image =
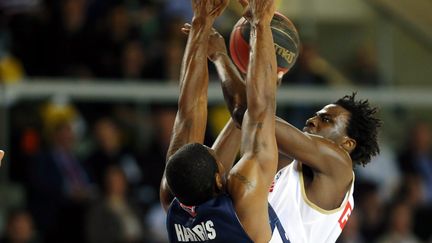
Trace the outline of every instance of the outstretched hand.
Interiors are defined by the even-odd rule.
[[[225,43],[224,37],[214,28],[212,28],[209,38],[209,41],[207,53],[208,58],[212,61],[215,61],[218,56],[221,55],[227,55],[227,49]],[[187,23],[185,23],[181,30],[183,33],[188,35],[190,31],[191,27],[191,25]]]
[[[242,16],[247,20],[250,21],[251,19],[251,13],[249,5],[249,0],[238,0],[240,4],[243,8],[243,12]]]
[[[192,7],[195,17],[208,17],[215,18],[221,15],[224,10],[227,6],[229,2],[229,0],[192,0]]]
[[[275,4],[275,0],[238,0],[244,9],[243,13],[243,17],[244,17],[251,23],[255,22],[259,22],[270,23],[276,9]]]

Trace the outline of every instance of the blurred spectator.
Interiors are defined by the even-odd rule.
[[[399,190],[395,196],[394,200],[403,201],[411,207],[413,208],[417,208],[424,204],[425,199],[424,196],[424,190],[421,177],[418,175],[412,173],[410,174],[405,175],[401,182],[401,187],[400,185]]]
[[[140,37],[144,45],[149,46],[153,45],[158,43],[160,36],[164,34],[161,21],[162,15],[162,11],[163,3],[159,1],[149,0],[151,1],[140,1],[138,5],[136,1],[133,7],[132,6],[133,11],[131,11],[133,21],[137,23],[139,27],[140,33]]]
[[[6,230],[5,235],[0,238],[0,243],[37,243],[41,241],[39,241],[33,225],[33,221],[31,215],[27,211],[23,210],[14,210],[8,215]]]
[[[9,29],[11,41],[11,48],[10,46],[11,55],[16,57],[20,60],[27,75],[32,76],[48,75],[50,73],[51,63],[50,47],[51,45],[49,37],[51,35],[47,24],[51,19],[52,14],[48,12],[44,7],[27,12],[22,12],[14,13],[4,17],[4,21]]]
[[[414,126],[410,129],[407,140],[407,143],[399,156],[399,165],[401,169],[404,174],[412,174],[419,175],[421,179],[422,186],[424,189],[423,193],[424,195],[425,203],[429,204],[432,203],[432,165],[431,142],[432,135],[431,133],[430,126],[427,122],[419,121],[414,124]]]
[[[165,30],[166,34],[163,41],[164,43],[164,61],[166,69],[166,77],[169,81],[178,82],[179,78],[181,63],[183,56],[184,47],[187,40],[187,36],[181,32],[181,29],[185,23],[184,20],[176,15],[174,15],[166,19]]]
[[[0,11],[3,11],[7,13],[15,12],[21,12],[30,11],[38,7],[41,1],[42,0],[3,0],[1,1],[0,2]]]
[[[394,201],[399,201],[403,202],[412,209],[413,213],[413,229],[415,234],[422,240],[426,241],[432,234],[430,227],[432,224],[432,208],[430,204],[424,204],[424,190],[422,182],[422,178],[418,175],[412,174],[407,174],[401,184],[400,190],[397,197]]]
[[[47,146],[29,167],[30,172],[29,185],[29,206],[36,222],[42,233],[45,238],[45,242],[78,242],[82,240],[82,216],[87,203],[91,196],[92,188],[87,174],[74,152],[76,134],[73,129],[74,111],[70,106],[60,107],[56,105],[46,105],[44,114],[46,130]],[[68,223],[68,227],[60,227],[66,222]]]
[[[11,83],[23,80],[24,75],[24,71],[20,61],[15,57],[11,55],[8,49],[7,37],[6,33],[0,30],[0,83]]]
[[[116,166],[110,166],[106,171],[105,175],[104,194],[102,199],[93,207],[89,211],[85,225],[86,227],[86,237],[89,243],[98,243],[102,242],[107,243],[133,243],[144,242],[143,226],[139,211],[133,207],[127,196],[127,183],[124,174],[120,168]]]
[[[10,30],[12,47],[9,57],[3,60],[2,66],[8,65],[8,76],[12,76],[16,79],[21,78],[19,65],[21,61],[26,72],[29,76],[60,76],[85,78],[92,77],[111,78],[156,79],[160,80],[166,78],[164,57],[172,53],[168,51],[164,54],[166,47],[161,40],[161,33],[167,33],[164,22],[172,23],[160,17],[163,4],[156,1],[147,1],[143,2],[114,0],[105,1],[95,0],[62,0],[58,1],[46,0],[41,5],[37,0],[24,11],[22,5],[25,1],[15,3],[11,1],[6,1],[5,5],[9,11],[7,16],[1,16],[1,23]],[[180,33],[180,28],[175,31]],[[18,60],[11,58],[16,56]],[[19,7],[20,11],[14,10]],[[0,36],[2,31],[0,25]]]
[[[127,147],[124,140],[125,136],[118,124],[113,120],[107,117],[101,118],[94,123],[94,134],[96,142],[96,147],[93,152],[91,152],[86,161],[86,165],[92,177],[102,190],[105,181],[103,179],[106,172],[107,168],[113,165],[119,166],[124,171],[128,185],[137,185],[142,182],[142,171],[135,156]]]
[[[326,76],[325,65],[323,65],[322,59],[319,54],[316,46],[310,43],[304,42],[301,46],[301,51],[296,63],[293,67],[283,78],[281,85],[288,84],[292,84],[302,86],[324,86],[329,84],[329,80]],[[291,124],[298,128],[303,128],[305,121],[320,108],[307,105],[296,104],[292,106],[284,108],[280,111],[283,113],[282,117],[287,117]]]
[[[125,45],[122,55],[122,77],[128,79],[140,79],[146,76],[145,71],[145,67],[147,60],[140,42],[138,41],[128,41]]]
[[[387,231],[378,239],[377,243],[420,243],[419,239],[413,234],[412,227],[412,209],[406,203],[400,202],[396,202],[390,209],[388,220]]]
[[[17,82],[22,80],[24,76],[24,72],[22,67],[18,59],[9,55],[1,56],[1,53],[0,56],[0,79],[2,82],[9,83]]]
[[[153,191],[151,200],[149,200],[149,203],[158,202],[160,180],[164,170],[165,162],[166,158],[165,158],[168,148],[176,115],[176,109],[169,107],[153,107],[152,113],[153,133],[152,141],[148,148],[143,156],[144,165],[145,169],[144,172],[145,184]]]
[[[6,16],[0,16],[0,83],[10,83],[14,82],[19,81],[24,77],[24,71],[21,63],[19,59],[12,55],[10,51],[10,36],[9,32],[6,28]],[[0,15],[2,15],[1,8],[0,10]]]
[[[401,174],[397,162],[397,156],[391,147],[386,144],[388,143],[380,143],[380,154],[377,156],[372,158],[371,162],[366,166],[359,166],[355,168],[356,174],[356,179],[359,181],[369,181],[377,185],[381,199],[385,202],[387,202],[392,199],[395,195],[396,191],[400,186]]]
[[[361,234],[364,238],[365,242],[374,242],[380,234],[381,235],[383,229],[382,228],[384,221],[384,213],[383,213],[385,206],[379,193],[377,185],[373,183],[369,182],[356,182],[355,190],[354,192],[356,200],[356,209],[361,217],[359,217],[360,221],[360,230]]]
[[[359,213],[355,209],[350,216],[348,221],[343,230],[339,238],[336,242],[339,243],[361,243],[365,242],[362,235],[361,236],[360,230]]]
[[[162,61],[161,57],[156,56],[149,52],[146,51],[149,49],[144,49],[142,43],[138,39],[134,40],[131,40],[125,43],[125,45],[122,51],[121,78],[134,80],[143,79],[149,79],[156,80],[163,79],[165,75],[164,70],[164,65]]]
[[[161,206],[160,202],[155,202],[150,208],[150,209],[146,215],[145,219],[146,227],[148,228],[149,240],[151,240],[147,243],[168,243],[169,241],[167,232],[166,227],[166,213],[165,211]]]
[[[88,24],[87,13],[88,4],[87,0],[60,0],[52,3],[47,10],[50,11],[49,18],[42,19],[42,26],[35,26],[35,31],[39,31],[41,45],[36,48],[40,48],[44,52],[39,54],[40,57],[45,58],[47,63],[43,64],[49,66],[49,68],[44,67],[42,75],[57,76],[87,77],[92,75],[91,71],[88,66],[89,57],[88,52],[89,45],[88,43],[91,26]],[[24,42],[23,44],[29,44]]]
[[[192,10],[191,1],[185,0],[179,0],[175,1],[167,1],[165,5],[165,9],[163,11],[166,18],[170,18],[171,16],[175,16],[175,17],[180,19],[181,22],[190,22],[192,18],[193,14]]]
[[[121,72],[122,53],[124,45],[131,39],[139,38],[139,32],[136,25],[131,21],[125,4],[121,2],[116,2],[111,4],[105,17],[103,24],[96,29],[90,47],[92,51],[91,64],[94,71],[97,77],[106,78],[121,78]]]
[[[29,168],[37,155],[40,154],[42,146],[42,128],[40,116],[40,112],[35,105],[34,101],[22,102],[18,105],[13,106],[8,112],[10,117],[9,124],[9,141],[13,146],[8,147],[8,156],[13,163],[9,163],[9,178],[12,182],[19,183],[25,188],[29,188],[29,179],[32,172]]]
[[[326,79],[324,67],[321,62],[321,58],[315,45],[306,42],[301,44],[301,49],[300,54],[294,67],[285,75],[283,79],[282,84],[286,84],[288,83],[292,84],[307,85],[326,85],[330,82]]]
[[[375,86],[380,85],[383,83],[380,76],[378,71],[377,60],[377,56],[376,49],[370,45],[365,45],[357,49],[352,62],[348,68],[348,75],[351,79],[356,85],[371,86]]]

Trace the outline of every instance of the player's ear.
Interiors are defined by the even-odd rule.
[[[222,191],[223,189],[223,185],[222,178],[220,173],[215,173],[215,181],[216,187],[218,191]]]
[[[356,148],[356,141],[353,139],[347,136],[345,137],[344,138],[344,142],[343,140],[342,146],[344,149],[350,153]]]

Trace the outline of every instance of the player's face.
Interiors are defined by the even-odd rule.
[[[308,133],[322,136],[335,142],[339,144],[343,139],[343,138],[347,136],[346,132],[346,128],[350,117],[350,113],[342,107],[334,104],[331,104],[326,106],[315,114],[312,118],[308,119],[303,130]]]

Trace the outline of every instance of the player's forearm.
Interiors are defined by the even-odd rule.
[[[234,124],[233,119],[230,119],[225,126],[216,139],[212,147],[215,152],[218,159],[223,165],[225,170],[224,172],[220,171],[221,173],[225,173],[229,172],[234,163],[236,157],[240,149],[240,145],[239,141],[241,138],[241,132]]]
[[[246,88],[247,98],[247,102],[249,109],[249,113],[253,116],[252,112],[260,114],[270,106],[274,107],[274,101],[276,92],[277,74],[277,70],[276,59],[272,37],[271,29],[269,24],[260,24],[251,25],[251,42],[250,42],[252,54],[251,53],[248,69],[248,76]]]
[[[196,109],[200,102],[207,100],[208,79],[207,58],[208,38],[213,22],[212,20],[204,18],[193,18],[192,25],[188,39],[187,46],[183,58],[180,77],[180,92],[178,108],[180,113],[184,112],[188,112]],[[200,106],[206,106],[206,103]]]
[[[243,78],[230,59],[226,53],[219,55],[214,61],[215,66],[218,74],[221,81],[221,85],[224,97],[226,103],[232,118],[234,119],[236,126],[240,128],[241,126],[244,114],[247,108],[246,93],[246,89]]]
[[[208,36],[213,22],[205,18],[194,18],[184,54],[181,70],[180,79],[180,93],[178,103],[178,110],[173,129],[173,132],[167,154],[167,159],[173,154],[182,146],[188,143],[195,142],[202,143],[204,139],[205,129],[207,121],[207,96],[208,80],[207,57]]]

